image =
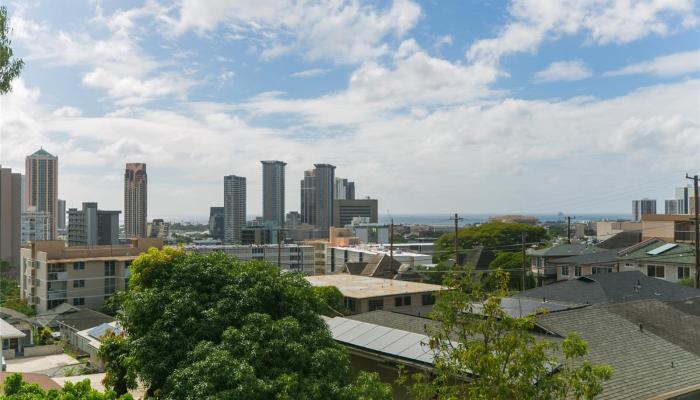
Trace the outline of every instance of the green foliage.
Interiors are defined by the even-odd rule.
[[[30,306],[28,304],[26,300],[21,298],[20,293],[19,280],[12,275],[12,266],[6,261],[0,261],[0,306],[9,308],[22,313],[26,315],[31,316],[36,314],[35,310]]]
[[[348,314],[345,308],[344,297],[338,288],[334,286],[319,286],[317,287],[312,287],[314,294],[319,298],[321,305],[320,314],[332,317]]]
[[[508,281],[508,288],[511,289],[523,290],[522,285],[522,275],[523,255],[521,251],[513,252],[501,251],[497,253],[496,257],[489,265],[489,270],[499,270],[508,271],[509,280]],[[534,278],[529,273],[526,278],[526,283],[528,289],[534,287]],[[489,282],[489,288],[495,287],[494,283],[493,274],[488,276]],[[526,268],[529,270],[530,264],[530,256],[524,255]]]
[[[690,277],[686,278],[678,279],[676,283],[682,285],[690,287],[693,287],[693,278]]]
[[[45,392],[38,384],[31,384],[27,383],[22,380],[21,374],[14,374],[7,377],[3,389],[4,394],[0,395],[0,400],[133,400],[132,396],[128,394],[122,396],[118,396],[112,391],[101,393],[91,388],[90,383],[88,379],[77,383],[66,382],[65,387],[60,390],[52,389]]]
[[[317,315],[323,304],[301,274],[285,273],[267,262],[241,262],[220,252],[204,255],[184,252],[180,249],[167,248],[161,251],[152,249],[132,263],[132,276],[120,319],[129,336],[129,366],[149,388],[149,394],[162,398],[285,399],[357,399],[361,390],[350,384],[350,359],[344,349],[333,341],[324,321]]]
[[[99,349],[97,355],[105,364],[106,375],[103,381],[106,387],[114,391],[118,395],[122,395],[127,393],[129,389],[135,389],[137,386],[135,371],[129,367],[130,359],[128,356],[129,352],[129,345],[124,333],[118,335],[109,330],[101,340],[101,344]]]
[[[13,51],[11,47],[11,41],[8,37],[10,30],[7,24],[7,11],[6,7],[2,6],[0,8],[0,95],[10,92],[12,90],[11,81],[20,75],[24,63],[22,59],[13,58]]]
[[[560,399],[564,398],[591,399],[602,392],[602,382],[610,378],[612,371],[611,367],[590,365],[584,358],[587,353],[586,343],[574,334],[569,335],[562,346],[564,361],[560,360],[558,346],[552,341],[538,340],[530,333],[534,326],[534,316],[523,318],[513,318],[500,307],[501,300],[507,293],[507,273],[496,269],[496,289],[492,292],[486,291],[481,283],[473,279],[470,273],[455,277],[448,275],[444,284],[455,290],[444,291],[439,294],[432,316],[443,324],[431,333],[430,346],[436,354],[435,369],[432,376],[420,373],[409,376],[402,374],[400,382],[408,385],[410,394],[417,399],[546,399]],[[557,372],[552,373],[552,366],[563,364]],[[474,313],[478,304],[480,313]]]
[[[458,230],[458,241],[460,249],[469,249],[478,246],[484,246],[492,249],[504,246],[521,244],[522,239],[521,234],[525,231],[527,242],[536,242],[546,240],[548,237],[546,230],[541,227],[524,224],[515,223],[493,222],[465,228]],[[435,243],[436,255],[433,257],[435,262],[445,261],[451,258],[454,259],[454,233],[445,233]]]
[[[115,317],[122,308],[122,304],[125,296],[125,291],[117,291],[111,296],[105,300],[100,310],[101,312],[110,316]]]

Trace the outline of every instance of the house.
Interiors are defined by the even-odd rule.
[[[5,371],[5,358],[13,358],[22,354],[23,345],[22,344],[22,340],[26,335],[26,334],[17,329],[3,319],[0,319],[0,340],[2,343],[2,352],[0,352],[0,359],[1,371]]]
[[[19,341],[22,347],[32,346],[34,344],[33,337],[34,328],[36,325],[32,318],[18,311],[5,307],[0,307],[0,318],[4,320],[18,330],[26,335]]]
[[[666,281],[649,277],[638,271],[623,271],[615,273],[584,276],[575,279],[561,281],[544,286],[526,290],[515,294],[514,297],[536,299],[543,299],[574,304],[597,304],[620,303],[637,300],[654,299],[665,301],[672,301],[683,300],[700,296],[700,289],[695,289]]]
[[[598,248],[585,244],[575,243],[573,244],[562,244],[540,249],[529,249],[526,254],[530,257],[531,263],[531,272],[537,276],[542,282],[550,282],[556,280],[557,274],[557,267],[551,262],[562,258],[580,255],[585,253],[598,251]]]
[[[618,251],[613,249],[612,250],[595,247],[589,252],[574,256],[554,259],[550,263],[556,267],[556,281],[571,279],[575,279],[579,277],[605,273],[617,272],[617,257]]]
[[[658,238],[651,238],[637,245],[629,247],[620,251],[616,259],[620,271],[638,271],[648,276],[663,279],[670,282],[676,282],[681,279],[687,279],[694,276],[695,268],[694,246],[684,243],[670,243]]]
[[[97,349],[92,341],[96,338],[85,333],[94,328],[106,324],[115,323],[115,319],[105,314],[89,309],[76,309],[72,311],[62,314],[56,321],[60,330],[62,340],[69,344],[74,348],[90,356],[92,362],[98,364],[96,356]]]
[[[308,276],[304,278],[313,286],[336,286],[345,298],[345,307],[354,314],[377,310],[390,310],[413,315],[424,315],[431,311],[435,300],[435,293],[444,289],[442,286],[422,283],[348,274]]]
[[[121,327],[117,321],[110,322],[104,322],[98,325],[79,331],[73,333],[71,344],[81,351],[89,355],[91,364],[101,368],[103,367],[103,363],[97,355],[103,338],[106,335],[110,332],[119,335],[123,333]]]

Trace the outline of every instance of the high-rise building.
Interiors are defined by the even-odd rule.
[[[224,207],[210,207],[209,226],[209,235],[211,239],[224,241]]]
[[[58,199],[57,211],[56,216],[57,221],[56,225],[58,230],[65,230],[66,228],[66,201],[64,200]]]
[[[0,261],[4,261],[9,262],[16,272],[20,266],[21,215],[21,177],[19,173],[12,173],[11,168],[2,168],[0,165]]]
[[[669,215],[673,215],[684,214],[685,200],[681,199],[674,199],[670,200],[664,200],[664,214]]]
[[[301,207],[301,217],[302,223],[310,225],[315,225],[315,198],[316,200],[315,189],[316,182],[315,179],[315,170],[306,170],[304,173],[304,178],[300,181]]]
[[[119,244],[119,215],[122,211],[113,211],[99,210],[96,202],[83,202],[81,210],[73,208],[69,209],[68,214],[69,219],[68,228],[68,242],[69,246],[81,246],[114,245]]]
[[[246,226],[246,178],[234,175],[224,176],[224,242],[230,244],[242,244],[241,230]]]
[[[344,227],[351,224],[353,218],[362,217],[367,218],[369,223],[378,223],[378,200],[374,199],[355,199],[353,200],[336,200],[334,204],[334,221],[333,226],[338,227]]]
[[[291,211],[286,214],[286,223],[285,221],[286,226],[296,226],[301,224],[301,214],[297,211]]]
[[[286,163],[279,161],[261,161],[263,168],[263,219],[265,223],[272,227],[280,227],[284,226],[285,220],[285,169]]]
[[[146,237],[147,205],[147,175],[145,163],[127,163],[125,171],[124,190],[124,216],[125,234],[126,238]]]
[[[355,183],[345,178],[335,178],[335,189],[334,198],[337,200],[355,200]]]
[[[25,196],[26,196],[25,175],[20,175],[20,187],[21,207],[21,211],[25,211],[26,207],[26,200]]]
[[[675,200],[683,200],[683,207],[678,214],[690,214],[690,201],[689,197],[693,195],[693,185],[688,185],[684,187],[677,187],[675,190]]]
[[[37,211],[35,206],[30,206],[21,213],[21,243],[25,243],[32,242],[50,240],[51,232],[51,217],[49,211]]]
[[[632,205],[632,211],[633,221],[640,221],[643,214],[656,214],[656,200],[648,199],[645,198],[640,200],[633,200]]]
[[[25,171],[25,207],[36,206],[36,211],[43,212],[49,212],[51,219],[51,239],[56,238],[56,228],[58,200],[57,196],[58,192],[58,159],[42,148],[26,158]]]
[[[162,219],[153,219],[153,221],[147,224],[147,236],[151,238],[161,238],[165,239],[169,238],[170,234],[170,223],[166,222]]]
[[[334,202],[335,166],[328,164],[315,164],[315,224],[316,228],[323,232],[328,232],[333,223],[334,217]]]

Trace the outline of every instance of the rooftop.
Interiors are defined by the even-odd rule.
[[[439,291],[445,289],[441,286],[437,285],[414,282],[346,274],[337,274],[335,275],[324,275],[308,276],[304,278],[313,286],[334,286],[338,288],[344,296],[358,299],[417,293],[423,293]]]
[[[700,290],[670,282],[661,279],[648,277],[638,271],[625,271],[616,273],[598,274],[566,281],[562,281],[541,287],[530,289],[519,293],[514,296],[536,299],[544,299],[577,304],[594,304],[617,303],[647,299],[654,299],[667,301],[687,299],[700,296]]]
[[[110,323],[115,321],[114,318],[94,310],[88,309],[77,309],[62,314],[55,319],[60,323],[79,331],[92,328],[104,323]]]
[[[369,254],[377,255],[381,254],[385,255],[389,255],[391,251],[388,245],[363,245],[359,246],[333,246],[332,248],[340,250],[346,250],[359,252],[363,252]],[[432,259],[432,257],[427,254],[414,252],[405,250],[402,246],[394,245],[394,256],[421,257],[427,257]]]
[[[680,243],[668,243],[657,240],[649,240],[637,246],[621,250],[618,259],[621,260],[640,260],[667,263],[694,264],[695,260],[693,246],[688,244]]]

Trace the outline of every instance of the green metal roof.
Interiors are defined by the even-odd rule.
[[[47,157],[55,157],[42,148],[39,149],[30,156]]]
[[[655,241],[653,241],[646,245],[634,248],[629,252],[621,253],[617,259],[620,261],[636,261],[649,262],[672,263],[694,265],[695,259],[693,246],[689,245],[690,244],[679,243],[674,247],[653,256],[647,253],[662,246],[666,243]]]

